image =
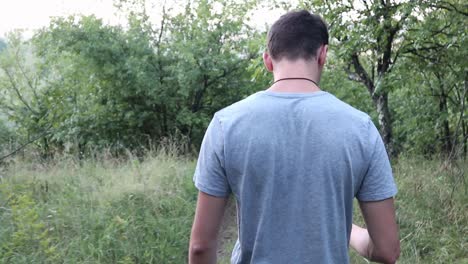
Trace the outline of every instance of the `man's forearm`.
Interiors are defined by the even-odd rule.
[[[228,199],[227,197],[215,197],[200,191],[199,193],[194,221],[190,238],[189,253],[189,264],[216,264],[217,258],[218,235],[224,214],[224,212]]]
[[[350,242],[350,246],[358,252],[362,256],[366,258],[371,261],[382,263],[390,263],[392,264],[396,262],[396,260],[390,260],[375,249],[367,229],[358,226],[353,224],[351,234]]]
[[[189,264],[216,264],[217,258],[216,246],[206,246],[194,245],[190,245],[189,252]]]

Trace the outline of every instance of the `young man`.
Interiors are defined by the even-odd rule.
[[[399,242],[393,200],[396,190],[387,154],[379,133],[367,114],[361,112],[346,104],[327,92],[321,91],[318,85],[326,58],[328,43],[327,27],[321,18],[306,11],[288,13],[274,23],[268,35],[268,49],[263,58],[266,68],[273,73],[275,82],[268,90],[259,92],[216,113],[205,134],[194,178],[199,194],[195,218],[191,235],[189,254],[189,263],[216,263],[217,241],[218,234],[228,196],[232,193],[236,198],[238,213],[238,239],[232,254],[232,263],[266,263],[270,264],[303,263],[349,263],[348,249],[350,245],[363,256],[371,260],[386,263],[395,263],[399,255]],[[367,230],[352,224],[353,200],[356,196],[358,200],[367,226]]]

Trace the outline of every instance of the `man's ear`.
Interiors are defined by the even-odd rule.
[[[269,72],[272,72],[273,70],[273,64],[271,56],[266,52],[264,52],[263,55],[263,61],[266,68]]]
[[[320,67],[323,67],[326,61],[326,58],[328,49],[328,45],[324,45],[320,48],[318,56],[318,63]]]

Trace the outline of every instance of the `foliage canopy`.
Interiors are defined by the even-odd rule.
[[[145,7],[147,1],[132,1],[120,0],[115,3],[129,20],[126,26],[112,26],[93,16],[75,16],[55,19],[46,27],[37,32],[31,40],[24,40],[18,31],[10,33],[6,40],[0,42],[0,124],[2,128],[0,144],[12,143],[10,130],[14,131],[17,146],[32,142],[47,156],[55,151],[68,151],[81,155],[92,149],[109,147],[117,151],[125,148],[136,149],[143,148],[167,138],[185,142],[190,147],[198,147],[208,122],[216,111],[257,91],[267,87],[272,77],[263,69],[261,54],[264,50],[266,32],[250,26],[251,12],[262,3],[254,0],[245,2],[230,0],[215,1],[203,0],[182,2],[177,12],[162,4],[159,23],[153,23]],[[369,113],[379,125],[382,135],[390,153],[397,154],[406,151],[427,155],[442,153],[451,157],[466,156],[468,132],[466,117],[467,90],[466,37],[466,5],[457,0],[393,1],[299,1],[297,8],[305,8],[322,15],[329,24],[331,37],[328,65],[320,86],[357,108]]]

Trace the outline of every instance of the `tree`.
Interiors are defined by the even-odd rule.
[[[398,87],[391,87],[392,70],[401,54],[401,48],[408,33],[408,24],[416,14],[417,8],[414,1],[395,1],[385,0],[372,2],[364,0],[358,1],[350,0],[348,1],[301,1],[301,6],[306,8],[315,10],[322,15],[329,24],[332,38],[331,45],[332,50],[336,47],[338,56],[342,57],[347,64],[345,68],[350,79],[354,80],[364,85],[367,89],[375,106],[377,112],[381,135],[389,153],[394,154],[393,145],[392,121],[391,110],[389,106],[389,93]]]
[[[34,40],[39,56],[44,58],[45,66],[48,70],[48,86],[57,88],[55,101],[60,103],[61,120],[57,123],[60,133],[55,133],[54,137],[58,143],[75,142],[77,147],[81,148],[87,146],[136,147],[147,142],[148,138],[160,136],[158,117],[155,113],[155,104],[160,101],[157,92],[159,88],[154,77],[157,61],[155,55],[144,34],[139,35],[132,31],[126,32],[120,27],[104,25],[101,20],[91,17],[70,17],[66,19],[61,18],[53,21],[51,25],[36,35]]]
[[[58,18],[36,35],[33,41],[38,55],[42,60],[42,69],[48,75],[44,84],[55,92],[50,94],[55,104],[55,114],[53,140],[57,145],[62,146],[71,142],[79,152],[92,146],[102,146],[138,148],[166,137],[186,138],[189,146],[199,147],[205,128],[214,112],[250,94],[253,89],[249,84],[250,77],[246,70],[252,56],[257,54],[251,50],[250,38],[255,31],[245,25],[244,20],[253,3],[248,4],[225,0],[220,6],[211,1],[201,0],[196,2],[188,1],[181,13],[171,15],[163,10],[160,24],[153,24],[146,13],[145,1],[127,2],[121,0],[121,9],[128,13],[128,29],[106,25],[93,16],[81,17]]]
[[[43,74],[35,67],[37,62],[32,52],[32,47],[22,39],[20,31],[13,31],[7,35],[7,47],[0,52],[0,110],[5,114],[8,119],[16,124],[16,131],[20,140],[30,143],[36,143],[42,151],[43,156],[47,156],[49,152],[50,134],[50,126],[48,120],[53,118],[50,111],[51,107],[48,95],[49,90],[41,86],[43,79]]]
[[[423,1],[427,8],[420,15],[420,19],[416,21],[417,29],[411,31],[404,48],[404,56],[408,58],[406,67],[410,68],[413,65],[417,65],[418,71],[414,71],[413,75],[420,75],[423,82],[427,88],[427,95],[435,99],[434,103],[438,108],[434,120],[435,126],[438,131],[437,139],[441,144],[441,150],[447,157],[455,157],[455,147],[459,144],[463,147],[464,157],[467,152],[467,125],[465,119],[467,98],[467,86],[468,72],[466,68],[466,58],[468,54],[465,47],[468,43],[466,28],[466,19],[468,15],[463,12],[463,3],[456,1]]]
[[[5,41],[1,38],[0,39],[0,52],[7,47],[7,45]]]
[[[189,140],[201,141],[205,129],[214,112],[250,94],[254,90],[247,71],[250,61],[257,54],[257,50],[251,50],[250,37],[255,34],[254,30],[246,26],[245,22],[248,12],[254,5],[253,1],[240,3],[232,0],[220,1],[201,0],[193,3],[187,1],[184,12],[174,17],[168,26],[171,32],[170,39],[175,56],[175,63],[172,74],[176,77],[179,89],[178,94],[184,98],[184,107],[179,106],[177,118],[183,133],[188,135]]]

